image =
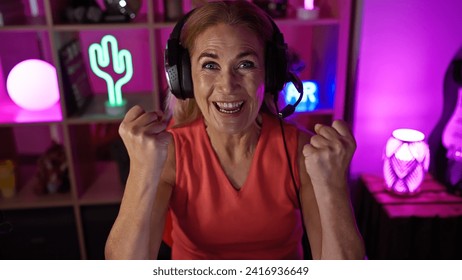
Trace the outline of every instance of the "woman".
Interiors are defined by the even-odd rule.
[[[364,257],[364,248],[351,211],[346,180],[347,169],[355,149],[355,141],[344,121],[335,121],[332,126],[316,125],[314,136],[298,131],[295,127],[285,124],[283,133],[276,118],[271,114],[275,92],[268,91],[270,80],[267,65],[273,57],[265,57],[276,30],[267,15],[248,1],[224,1],[205,4],[190,15],[181,31],[181,43],[188,52],[194,99],[174,100],[172,108],[175,127],[166,130],[166,120],[160,112],[146,112],[138,105],[130,109],[121,124],[119,131],[130,156],[130,171],[119,214],[110,233],[106,246],[106,258],[111,259],[139,259],[156,258],[162,237],[167,211],[171,209],[173,226],[172,259],[301,259],[303,255],[301,241],[304,225],[307,231],[313,259],[360,259]]]

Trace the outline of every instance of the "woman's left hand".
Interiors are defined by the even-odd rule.
[[[316,124],[314,128],[316,134],[311,137],[310,142],[303,147],[303,154],[305,158],[305,167],[315,189],[317,185],[330,186],[334,187],[338,186],[342,188],[346,182],[347,171],[356,148],[356,142],[348,126],[344,121],[337,120],[330,126]]]

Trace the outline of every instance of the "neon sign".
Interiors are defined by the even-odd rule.
[[[315,82],[311,81],[303,81],[303,85],[304,91],[303,97],[301,101],[296,108],[295,112],[305,112],[312,111],[315,109],[319,102],[318,86]],[[290,82],[284,87],[285,99],[286,104],[293,104],[298,98],[300,94],[296,89],[292,82]]]
[[[106,81],[108,94],[108,100],[106,103],[106,109],[109,114],[118,114],[121,112],[116,110],[112,110],[110,109],[119,107],[124,108],[126,104],[126,100],[123,99],[121,87],[129,82],[133,75],[133,70],[132,57],[129,51],[124,49],[120,50],[118,48],[118,43],[115,37],[111,35],[105,35],[101,40],[101,44],[95,43],[91,44],[88,50],[90,63],[91,68],[94,74]],[[124,76],[115,82],[112,76],[108,73],[100,69],[103,68],[108,67],[112,60],[112,66],[115,73],[121,75],[125,72]]]

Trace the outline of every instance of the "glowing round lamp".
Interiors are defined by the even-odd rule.
[[[385,150],[383,171],[387,189],[392,192],[399,195],[413,195],[418,193],[422,182],[428,169],[430,159],[429,148],[425,141],[425,135],[419,131],[411,129],[398,129],[393,131],[392,135],[387,141]]]
[[[10,72],[7,78],[7,91],[12,101],[21,108],[35,111],[47,109],[56,104],[59,100],[59,90],[56,72],[56,70],[54,66],[44,61],[36,59],[29,59],[18,63]]]

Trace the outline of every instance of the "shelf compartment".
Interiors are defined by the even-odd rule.
[[[102,162],[103,161],[96,163],[96,177],[92,183],[79,199],[79,205],[90,205],[119,204],[123,195],[123,191],[124,189],[122,185],[118,167],[116,162],[112,161]]]
[[[285,40],[288,45],[289,53],[296,54],[292,57],[298,57],[299,62],[294,64],[304,65],[303,69],[297,73],[301,80],[307,80],[316,82],[318,86],[318,90],[319,102],[313,112],[320,110],[332,110],[334,107],[334,101],[337,94],[344,94],[338,93],[336,85],[337,79],[338,39],[339,41],[338,24],[325,24],[327,25],[299,26],[281,25],[280,29],[284,34]],[[299,34],[303,34],[303,43],[301,43]]]
[[[72,6],[72,0],[49,0],[50,2],[52,20],[54,25],[74,24],[73,22],[69,22],[67,16],[67,9]],[[141,6],[134,20],[127,22],[107,22],[107,24],[112,24],[116,25],[119,24],[142,23],[148,21],[148,1],[141,1]],[[96,3],[98,8],[102,11],[103,15],[106,10],[105,3],[101,0],[97,0]],[[89,20],[83,19],[84,23],[79,25],[87,25],[100,24],[99,22],[93,23],[86,23],[89,22],[93,22],[94,20],[87,19]],[[80,6],[84,6],[83,4]]]
[[[0,209],[4,210],[19,209],[24,209],[47,208],[52,207],[73,206],[73,201],[70,192],[64,193],[58,193],[38,195],[34,192],[34,188],[37,183],[37,181],[34,175],[36,170],[36,166],[32,165],[20,166],[20,176],[19,180],[22,181],[27,180],[27,182],[23,185],[16,186],[17,193],[12,198],[0,198]]]
[[[123,190],[121,175],[123,172],[125,179],[128,173],[128,155],[118,133],[118,123],[99,123],[93,124],[75,124],[69,125],[69,131],[72,154],[72,162],[75,178],[75,185],[79,204],[104,204],[119,203],[121,199]]]
[[[33,59],[38,59],[49,63],[54,66],[50,46],[49,33],[40,31],[34,32],[19,31],[17,32],[0,32],[0,40],[3,44],[0,44],[0,104],[0,123],[6,124],[21,123],[46,122],[58,122],[62,120],[62,114],[59,102],[46,109],[38,111],[23,109],[12,101],[7,91],[7,84],[8,76],[16,65],[26,60]],[[24,71],[23,74],[24,83],[26,84],[31,75]],[[31,97],[44,92],[36,91],[35,92],[30,92]]]
[[[35,28],[40,28],[46,25],[45,9],[44,4],[44,0],[5,0],[0,2],[0,15],[2,19],[0,22],[0,32],[3,30],[32,30]]]
[[[172,0],[159,0],[157,1],[153,1],[154,17],[154,22],[159,23],[169,23],[174,24],[180,17],[190,11],[193,5],[192,2],[197,2],[194,0],[190,1]],[[166,3],[168,7],[165,6]],[[167,11],[170,10],[170,12]]]
[[[127,108],[140,102],[149,109],[153,107],[155,103],[153,92],[155,92],[152,70],[152,65],[145,61],[151,61],[150,35],[147,29],[142,29],[136,28],[128,30],[82,30],[78,32],[54,32],[54,40],[57,46],[57,50],[60,54],[65,53],[63,49],[69,49],[70,42],[77,42],[80,50],[79,56],[81,57],[78,73],[82,76],[86,76],[84,85],[80,83],[78,87],[84,90],[78,90],[86,96],[90,95],[93,96],[93,100],[82,114],[81,110],[72,110],[66,114],[74,123],[82,120],[93,121],[97,120],[108,121],[120,120],[122,116],[112,117],[105,114],[104,103],[107,98],[107,86],[106,81],[93,73],[90,63],[89,47],[95,43],[99,44],[104,36],[111,35],[115,37],[118,42],[118,50],[127,50],[131,53],[133,70],[133,75],[129,81],[122,86],[122,95],[128,101]],[[66,99],[67,94],[72,101],[72,92],[68,84],[64,82],[71,79],[68,73],[71,71],[64,67],[65,61],[60,61],[60,69],[59,73],[63,82],[62,88],[62,95]],[[110,75],[116,83],[126,72],[119,74],[113,69],[114,64],[112,53],[110,53],[110,64],[106,67],[101,67],[101,70]],[[69,69],[77,67],[76,62],[70,62]],[[152,97],[150,98],[145,97],[138,98],[143,95]],[[63,60],[63,54],[58,59]]]
[[[4,160],[12,160],[14,164],[15,184],[14,188],[15,194],[10,198],[4,197],[0,199],[0,209],[37,208],[67,206],[73,206],[73,200],[70,189],[70,183],[63,185],[61,189],[52,193],[39,185],[38,175],[39,165],[39,159],[48,152],[54,141],[58,143],[62,142],[63,135],[62,126],[54,124],[47,125],[16,125],[12,127],[4,127],[0,128],[0,132],[2,135],[0,142],[0,158]],[[53,156],[47,157],[55,168],[53,170],[59,170],[61,162],[57,162],[60,154],[53,151]],[[67,177],[63,177],[64,182],[68,182]]]
[[[55,260],[80,259],[81,255],[79,248],[75,215],[72,207],[62,207],[58,208],[35,209],[13,210],[8,210],[2,211],[2,216],[11,226],[11,232],[2,233],[0,240],[0,259],[8,260]]]
[[[0,198],[0,209],[37,208],[67,206],[73,205],[73,200],[70,189],[70,183],[63,185],[63,188],[52,193],[40,186],[38,181],[39,159],[47,152],[54,142],[62,143],[63,133],[61,126],[56,124],[49,124],[47,125],[24,125],[0,128],[0,132],[2,136],[0,140],[0,159],[7,160],[12,160],[14,164],[15,182],[15,194],[10,198]],[[51,159],[58,160],[57,153],[53,152],[54,156],[48,158],[53,162]],[[57,171],[59,162],[55,165]],[[65,182],[69,182],[65,178]]]

